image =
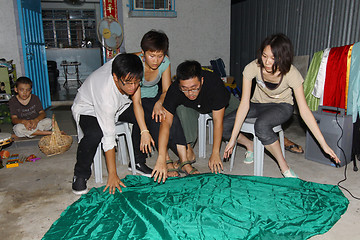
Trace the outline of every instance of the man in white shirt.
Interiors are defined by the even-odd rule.
[[[91,165],[98,145],[101,140],[105,155],[108,173],[108,180],[104,192],[108,189],[110,194],[115,194],[116,187],[121,193],[121,186],[125,187],[118,176],[116,171],[115,154],[115,115],[118,111],[122,113],[130,106],[131,100],[129,97],[133,95],[137,90],[143,75],[143,67],[140,59],[136,55],[130,54],[121,54],[105,64],[90,75],[79,89],[72,107],[72,112],[77,125],[79,141],[77,153],[77,159],[74,170],[74,174],[72,187],[74,194],[84,194],[88,192],[86,183],[91,175]]]

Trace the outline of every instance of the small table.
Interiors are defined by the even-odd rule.
[[[71,62],[63,61],[60,65],[61,67],[62,65],[64,69],[65,81],[63,85],[64,88],[68,88],[68,75],[76,75],[76,80],[79,88],[82,84],[82,83],[79,76],[79,71],[78,66],[82,64],[81,63],[76,61],[75,62]],[[70,72],[68,71],[68,67],[71,67],[72,65],[75,69],[75,71],[74,72]]]

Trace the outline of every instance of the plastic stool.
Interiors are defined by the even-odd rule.
[[[208,122],[209,128],[209,144],[213,144],[213,124],[212,117],[208,114],[199,114],[198,123],[198,130],[199,150],[199,158],[206,158],[206,126]]]
[[[125,140],[126,140],[127,148],[129,155],[132,170],[132,174],[135,175],[136,173],[135,159],[134,154],[130,128],[128,123],[126,122],[116,122],[115,129],[115,136],[117,141],[117,145],[118,159],[122,158],[122,164],[125,165],[127,164],[127,157],[125,144]],[[94,162],[93,164],[94,168],[95,182],[98,183],[102,183],[102,154],[101,143],[100,143],[97,148],[96,154],[95,154],[94,158]]]
[[[257,176],[263,176],[263,169],[264,151],[264,147],[262,143],[260,141],[255,135],[255,131],[254,126],[256,119],[257,118],[246,118],[242,126],[241,131],[242,132],[251,133],[254,137],[253,141],[254,143],[254,175]],[[281,149],[284,157],[285,158],[284,136],[284,134],[281,125],[278,125],[273,128],[274,133],[279,133],[279,137]],[[233,168],[236,151],[236,147],[237,145],[234,146],[233,152],[230,159],[230,170],[231,172]]]

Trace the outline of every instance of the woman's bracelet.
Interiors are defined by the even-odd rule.
[[[140,133],[141,136],[144,132],[149,132],[149,130],[145,129],[147,130],[142,130]]]

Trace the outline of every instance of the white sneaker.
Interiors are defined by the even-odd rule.
[[[254,152],[248,151],[246,151],[245,156],[244,163],[249,164],[253,163],[254,161]]]

